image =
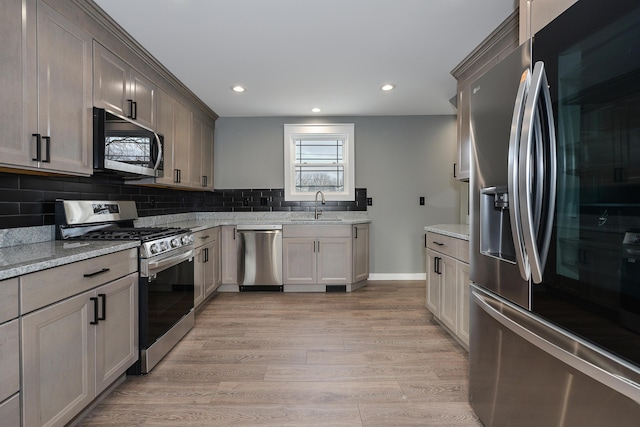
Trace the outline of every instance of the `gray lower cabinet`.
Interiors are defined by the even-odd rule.
[[[221,264],[221,283],[224,285],[237,285],[238,283],[237,273],[238,265],[238,251],[236,227],[232,225],[220,226],[221,232],[221,252],[220,256]]]
[[[20,427],[20,362],[19,353],[20,343],[19,339],[18,300],[18,278],[0,281],[0,424],[9,427]]]
[[[351,226],[347,225],[329,225],[325,226],[305,225],[284,225],[283,230],[283,285],[317,285],[321,286],[352,283],[352,249]]]
[[[215,227],[194,233],[195,248],[194,279],[195,286],[194,303],[195,308],[199,305],[216,290],[220,283],[220,258],[219,254],[220,236],[220,227]]]
[[[91,59],[92,37],[41,0],[5,0],[0,15],[0,36],[3,41],[0,47],[0,61],[3,65],[0,82],[3,92],[3,101],[0,107],[0,165],[11,168],[38,170],[89,176],[92,172],[91,112],[92,63]]]
[[[369,275],[369,224],[356,224],[352,226],[353,235],[352,246],[352,261],[353,283],[361,282],[368,279]]]
[[[33,310],[21,316],[22,418],[25,426],[64,425],[70,421],[127,370],[138,358],[138,279],[136,259],[136,251],[132,250],[104,256],[22,276],[20,280],[23,308],[30,306]],[[65,295],[64,283],[71,287],[73,295],[69,297],[57,297],[47,289],[59,283],[63,283],[60,293]],[[88,290],[77,293],[78,285],[82,281]],[[112,280],[111,275],[120,276]]]
[[[468,347],[469,337],[469,306],[468,302],[469,294],[469,241],[442,235],[436,233],[428,232],[426,236],[426,266],[427,270],[426,279],[426,307],[432,312],[434,316],[463,346]]]

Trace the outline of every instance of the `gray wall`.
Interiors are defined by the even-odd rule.
[[[217,190],[240,188],[284,188],[283,155],[283,124],[288,123],[355,123],[355,153],[356,159],[355,186],[367,188],[368,196],[373,198],[373,205],[367,209],[371,220],[371,273],[379,278],[416,278],[425,271],[423,241],[424,225],[458,222],[460,201],[459,184],[452,176],[452,167],[456,153],[456,116],[387,116],[383,117],[360,117],[306,118],[294,117],[224,118],[217,119],[215,133],[215,186]],[[425,196],[426,202],[424,206],[419,205],[419,196]]]

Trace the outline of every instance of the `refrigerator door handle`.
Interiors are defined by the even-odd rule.
[[[520,139],[520,148],[518,160],[518,188],[520,207],[519,212],[526,255],[530,268],[531,278],[534,283],[541,283],[550,241],[555,204],[556,158],[555,141],[555,132],[549,91],[543,62],[537,62],[534,67],[530,89],[527,97]]]
[[[476,290],[472,290],[471,295],[472,303],[474,303],[501,325],[541,350],[558,359],[575,369],[592,378],[640,404],[640,384],[627,376],[640,377],[640,372],[622,363],[618,366],[612,365],[611,360],[604,356],[597,350],[584,341],[567,336],[552,324],[533,318],[524,310],[512,305],[482,294]],[[545,330],[544,334],[535,332]],[[618,372],[614,372],[612,368],[617,368]],[[575,346],[579,346],[578,351]]]
[[[522,74],[514,106],[510,135],[508,157],[508,192],[511,205],[509,209],[509,213],[511,224],[511,231],[515,249],[516,263],[519,269],[521,277],[525,280],[528,280],[530,276],[530,268],[526,256],[522,235],[522,225],[520,219],[520,200],[518,179],[519,165],[520,138],[527,94],[531,83],[531,72],[527,69]]]

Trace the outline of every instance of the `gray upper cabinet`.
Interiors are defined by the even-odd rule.
[[[208,190],[213,191],[213,128],[209,126],[202,120],[194,115],[192,126],[191,161],[191,182],[194,187],[199,187],[203,190]]]
[[[469,114],[470,104],[471,84],[479,77],[519,45],[518,40],[519,16],[516,10],[455,68],[451,73],[457,80],[457,158],[453,168],[454,177],[462,181],[468,181],[470,176],[470,118]]]
[[[92,171],[91,116],[91,95],[92,73],[91,50],[92,37],[41,0],[4,0],[0,20],[0,32],[3,42],[0,46],[0,59],[3,65],[3,71],[0,76],[3,93],[0,120],[2,131],[0,142],[0,161],[3,166],[11,168],[39,170],[69,174],[90,175]]]
[[[155,84],[134,69],[99,43],[94,42],[93,50],[94,60],[94,105],[121,116],[129,118],[151,129],[156,130],[156,105],[157,89]]]
[[[185,107],[163,91],[159,91],[158,102],[158,130],[164,137],[164,177],[156,179],[156,183],[166,185],[177,187],[191,187],[191,167],[190,163],[191,143],[191,131],[192,113]]]

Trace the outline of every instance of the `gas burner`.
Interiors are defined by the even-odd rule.
[[[145,259],[170,252],[193,243],[193,239],[190,230],[173,227],[155,227],[139,228],[133,227],[133,220],[138,218],[135,202],[129,201],[114,202],[96,201],[56,201],[56,209],[57,235],[59,239],[88,240],[124,240],[141,241],[140,257]]]

